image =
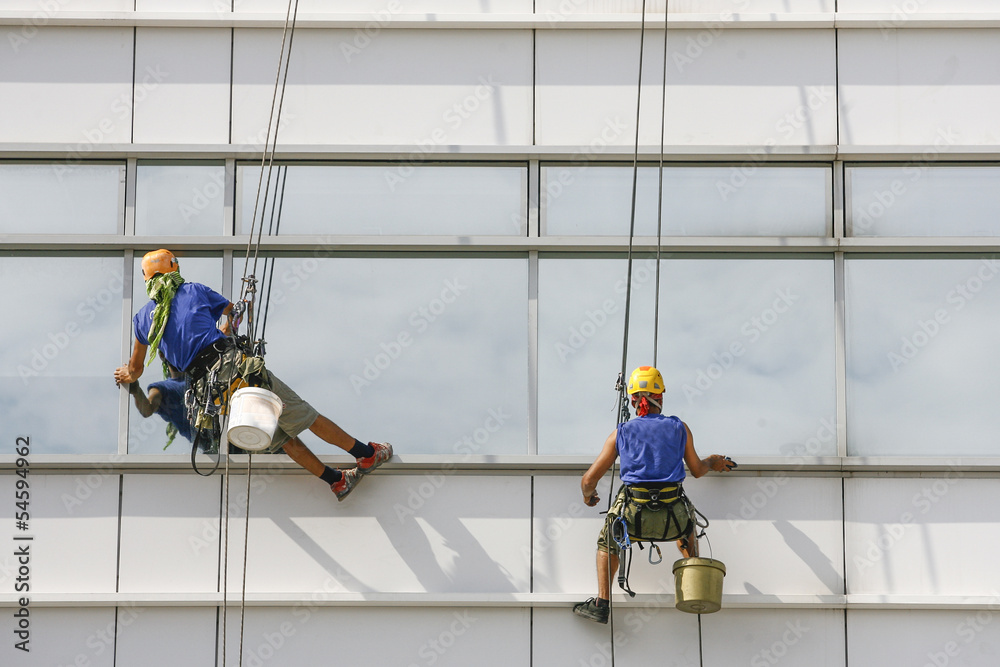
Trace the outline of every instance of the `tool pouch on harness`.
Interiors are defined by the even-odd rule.
[[[671,541],[679,539],[691,531],[691,506],[679,484],[657,486],[625,485],[625,500],[621,515],[632,541]]]

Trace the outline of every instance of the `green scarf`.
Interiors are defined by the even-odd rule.
[[[160,341],[170,314],[172,300],[176,294],[180,285],[185,282],[178,270],[167,274],[158,274],[149,279],[145,285],[147,295],[156,303],[152,316],[151,326],[147,336],[150,346],[148,353],[147,367],[156,358]],[[166,428],[167,441],[164,450],[171,445],[179,431],[176,426],[168,422]],[[166,360],[163,360],[163,374],[165,379],[171,377],[168,368]]]
[[[146,282],[145,286],[147,295],[156,303],[151,320],[151,324],[147,337],[150,348],[148,352],[147,366],[155,359],[170,313],[172,301],[180,286],[184,281],[178,270],[170,273],[155,275]]]

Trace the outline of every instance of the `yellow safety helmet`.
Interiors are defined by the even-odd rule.
[[[664,391],[664,383],[662,375],[656,368],[649,366],[642,366],[635,369],[630,376],[627,388],[629,394],[632,395],[642,392],[647,392],[651,394],[662,394]]]
[[[179,264],[175,256],[169,250],[163,249],[148,252],[142,259],[141,266],[144,278],[147,281],[155,275],[160,274],[170,273],[179,269]]]

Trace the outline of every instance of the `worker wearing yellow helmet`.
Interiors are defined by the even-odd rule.
[[[650,366],[641,366],[633,371],[628,381],[627,390],[638,417],[622,423],[608,436],[598,457],[582,477],[581,486],[584,501],[589,507],[598,504],[597,484],[619,457],[622,486],[613,503],[598,541],[597,567],[598,595],[574,606],[574,614],[606,624],[609,616],[610,582],[609,573],[619,569],[618,547],[609,532],[615,517],[622,517],[632,538],[661,541],[676,540],[678,548],[685,557],[697,556],[696,526],[692,516],[693,509],[683,492],[682,483],[685,478],[685,462],[693,477],[700,477],[710,471],[725,472],[737,466],[729,457],[714,454],[704,459],[697,454],[690,428],[677,417],[662,415],[664,380],[659,370]],[[641,527],[634,526],[637,507],[642,514]],[[642,537],[633,536],[633,530],[640,530]]]
[[[196,389],[209,386],[208,377],[210,368],[234,368],[241,364],[241,352],[229,335],[233,303],[205,285],[185,281],[180,275],[178,259],[169,250],[160,249],[146,254],[141,264],[147,294],[151,300],[137,312],[133,319],[135,342],[132,356],[127,364],[116,369],[114,376],[118,384],[131,385],[141,376],[148,352],[151,362],[159,350],[169,365],[184,372],[189,386]],[[390,459],[394,453],[390,444],[384,443],[362,443],[351,436],[301,398],[261,363],[258,372],[284,405],[271,446],[265,453],[285,452],[297,463],[330,485],[338,500],[343,500],[364,476]],[[325,441],[350,453],[357,461],[356,467],[346,471],[337,470],[325,465],[296,437],[307,428]],[[226,320],[221,327],[216,325],[223,316]],[[220,372],[221,377],[231,373]]]

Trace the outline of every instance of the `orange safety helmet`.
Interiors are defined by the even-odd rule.
[[[169,273],[179,270],[179,264],[175,256],[169,250],[163,249],[148,252],[143,258],[141,264],[144,280],[147,281],[155,275]]]

